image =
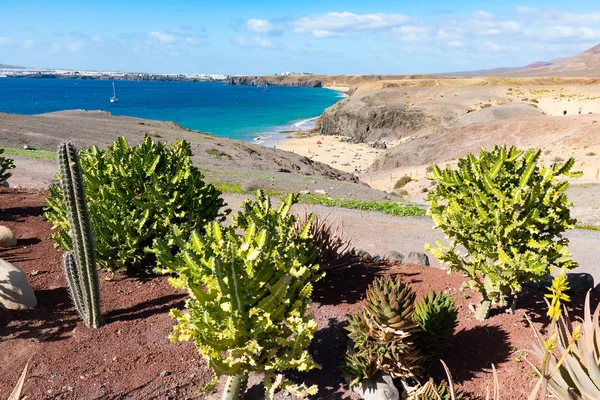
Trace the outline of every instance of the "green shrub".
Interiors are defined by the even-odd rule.
[[[179,141],[169,146],[161,142],[155,142],[147,135],[142,144],[131,148],[122,136],[105,151],[95,148],[80,152],[87,199],[93,223],[98,265],[103,268],[111,270],[122,268],[130,272],[150,272],[155,265],[155,256],[147,251],[155,238],[162,237],[169,232],[172,225],[176,225],[186,234],[201,229],[205,224],[223,216],[219,210],[225,205],[218,190],[203,181],[203,176],[190,160],[191,150],[187,142]],[[71,243],[62,192],[59,186],[53,186],[47,199],[46,217],[53,225],[54,231],[52,236],[60,247],[70,251]]]
[[[13,175],[7,170],[14,169],[15,167],[12,159],[1,156],[4,152],[4,149],[0,148],[0,185]]]
[[[289,213],[291,207],[297,200],[297,196],[287,196],[276,209],[271,208],[269,197],[260,192],[255,202],[246,201],[230,227],[222,227],[217,221],[207,225],[204,237],[194,232],[188,242],[176,228],[171,239],[181,249],[175,256],[166,241],[157,239],[155,250],[163,273],[177,274],[168,281],[176,288],[187,290],[190,296],[186,303],[186,312],[172,309],[171,314],[178,322],[170,339],[174,341],[194,341],[200,354],[206,359],[216,375],[212,383],[206,389],[213,389],[221,375],[228,375],[228,382],[223,399],[240,399],[246,388],[249,372],[263,373],[267,399],[271,399],[278,387],[301,396],[316,393],[316,389],[294,384],[282,375],[283,371],[294,369],[304,371],[318,367],[306,350],[318,326],[307,312],[311,303],[312,283],[318,276],[318,266],[310,263],[313,251],[308,244],[310,221],[296,234],[297,217]],[[235,234],[242,229],[244,235]]]
[[[447,168],[441,171],[436,165],[433,170],[433,178],[439,185],[427,196],[431,204],[427,214],[433,218],[436,228],[441,229],[452,241],[448,247],[437,241],[437,248],[426,247],[444,264],[448,265],[451,271],[459,271],[470,278],[464,285],[474,289],[482,294],[482,300],[476,318],[486,319],[491,303],[506,304],[506,295],[520,293],[522,283],[540,279],[553,271],[552,267],[571,269],[576,266],[568,251],[568,240],[562,236],[565,230],[574,227],[575,220],[571,218],[566,192],[568,182],[558,179],[564,176],[575,177],[581,173],[571,172],[575,159],[571,159],[561,166],[554,164],[547,168],[537,165],[541,150],[520,151],[515,148],[496,147],[490,150],[482,149],[478,158],[471,154],[464,158],[459,159],[457,169]],[[455,249],[458,244],[468,251],[462,254]]]

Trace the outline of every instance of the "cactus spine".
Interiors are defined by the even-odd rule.
[[[71,234],[73,252],[66,252],[63,257],[63,262],[71,296],[78,312],[84,321],[86,326],[96,328],[102,325],[102,318],[100,304],[99,284],[96,266],[94,241],[91,223],[86,201],[81,168],[76,148],[73,143],[69,142],[59,145],[59,162],[62,187]]]

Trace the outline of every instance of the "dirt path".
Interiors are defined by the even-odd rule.
[[[375,212],[303,204],[296,206],[297,213],[303,213],[304,209],[309,212],[313,212],[321,216],[326,216],[337,224],[341,225],[346,236],[351,239],[353,246],[358,249],[362,249],[373,255],[378,253],[381,257],[389,250],[398,251],[405,255],[412,251],[424,252],[424,245],[428,243],[434,244],[438,240],[445,241],[444,236],[440,231],[432,229],[434,223],[427,217],[398,217]],[[568,231],[567,236],[570,241],[570,249],[575,259],[581,266],[572,272],[583,272],[590,273],[594,278],[595,283],[600,283],[600,265],[597,261],[600,257],[600,231],[577,230]],[[248,196],[225,194],[224,198],[233,210],[237,210],[237,206]],[[431,265],[439,267],[439,262],[432,254],[428,253]]]

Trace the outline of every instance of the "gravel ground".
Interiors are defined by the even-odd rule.
[[[328,218],[343,227],[343,232],[351,241],[353,246],[358,249],[362,249],[373,255],[378,254],[382,256],[388,251],[393,250],[398,251],[405,255],[412,251],[424,252],[424,245],[428,243],[434,244],[438,240],[445,241],[443,233],[437,230],[433,230],[433,223],[429,217],[399,217],[371,211],[363,211],[316,205],[309,205],[301,204],[295,206],[297,213],[302,214],[304,210]],[[579,263],[579,267],[571,272],[585,272],[592,275],[596,284],[600,282],[600,266],[597,261],[600,256],[600,231],[595,231],[575,229],[570,231],[566,235],[570,241],[570,249],[575,260]],[[249,196],[225,194],[224,198],[234,212],[240,203]],[[431,265],[439,267],[439,261],[429,252],[428,255]]]

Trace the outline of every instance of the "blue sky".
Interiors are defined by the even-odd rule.
[[[182,72],[240,74],[267,74],[288,71],[302,71],[331,74],[444,72],[530,64],[534,61],[572,55],[600,43],[600,5],[597,1],[583,0],[575,2],[553,1],[384,1],[378,0],[314,1],[163,1],[48,1],[0,1],[0,63],[36,67],[112,70],[150,72]]]

